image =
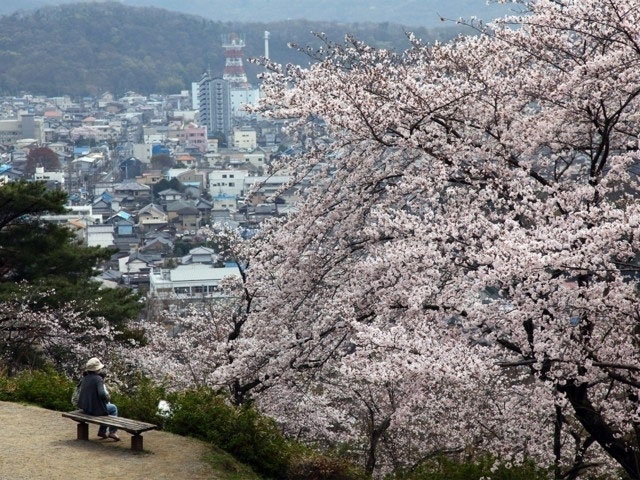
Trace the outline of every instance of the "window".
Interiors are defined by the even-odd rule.
[[[186,294],[190,293],[190,291],[189,287],[176,287],[175,286],[174,291],[176,294]]]
[[[233,182],[229,182],[228,186],[233,187],[235,186],[235,183]]]
[[[227,178],[227,176],[228,175],[224,174],[223,173],[222,178]]]
[[[194,286],[192,290],[193,290],[193,293],[198,294],[206,293],[205,292],[205,288],[207,287],[201,286]]]
[[[231,174],[230,173],[229,178],[234,178],[234,176],[235,175]]]
[[[209,293],[213,293],[218,291],[218,287],[216,286],[208,286],[208,291]]]

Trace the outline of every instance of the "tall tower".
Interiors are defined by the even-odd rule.
[[[245,46],[245,42],[234,33],[232,33],[225,38],[222,45],[225,52],[225,64],[223,76],[224,80],[228,81],[231,87],[247,86],[248,82],[246,74],[244,70],[242,56],[243,58],[243,50]]]
[[[269,48],[269,46],[270,32],[266,31],[264,31],[264,55],[267,60],[270,59]]]
[[[205,71],[198,85],[198,93],[199,115],[200,124],[207,126],[208,136],[212,137],[218,134],[227,135],[231,132],[231,102],[229,82],[220,78],[213,78]]]

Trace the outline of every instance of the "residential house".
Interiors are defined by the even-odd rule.
[[[121,209],[119,212],[107,219],[104,223],[114,225],[115,229],[114,230],[115,235],[120,237],[127,236],[132,236],[134,233],[134,227],[135,223],[133,215]]]
[[[151,170],[143,173],[135,179],[137,183],[144,185],[152,186],[162,180],[164,176],[160,170]]]
[[[174,189],[168,189],[160,191],[157,195],[164,204],[180,200],[182,199],[182,194]]]
[[[175,225],[177,230],[182,231],[197,230],[200,225],[200,212],[194,205],[181,200],[167,204],[166,209],[169,222]]]
[[[120,162],[119,166],[120,174],[120,178],[123,180],[130,180],[137,179],[141,174],[145,166],[141,161],[134,157],[130,157]]]
[[[213,207],[213,203],[201,197],[196,201],[195,207],[200,211],[201,218],[206,224],[210,220],[211,214]]]
[[[181,183],[186,186],[194,186],[202,190],[206,187],[207,183],[207,176],[206,172],[193,169],[191,169],[178,173],[176,176]]]
[[[195,167],[196,163],[196,158],[187,153],[183,153],[181,154],[176,154],[175,157],[176,162],[180,164],[184,165],[187,167]]]
[[[149,283],[149,275],[151,271],[155,266],[159,266],[162,260],[161,255],[145,254],[134,250],[127,256],[119,259],[119,270],[122,274],[124,283],[131,286],[138,286]]]
[[[116,185],[113,192],[125,195],[129,197],[138,198],[145,198],[151,196],[151,188],[147,185],[143,185],[136,182],[127,182]]]
[[[219,260],[219,256],[215,252],[213,249],[205,247],[197,247],[190,250],[188,255],[182,257],[181,262],[183,264],[199,263],[206,264],[215,264]]]
[[[170,239],[162,236],[158,236],[145,242],[144,246],[138,250],[142,253],[153,254],[160,255],[164,257],[173,253],[174,245],[173,241]]]
[[[238,208],[237,205],[237,196],[222,193],[213,196],[212,198],[213,210],[227,210],[230,212],[236,212]]]
[[[104,191],[97,197],[93,200],[92,205],[92,210],[95,215],[100,215],[104,218],[111,216],[113,212],[112,208],[112,204],[114,197],[112,193]]]
[[[138,211],[138,224],[143,232],[146,232],[150,230],[155,229],[159,226],[166,224],[168,221],[168,216],[161,207],[152,203],[144,207]]]

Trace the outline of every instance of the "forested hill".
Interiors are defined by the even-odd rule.
[[[394,24],[343,24],[301,21],[285,21],[269,23],[225,23],[151,7],[130,7],[115,2],[70,4],[0,17],[0,96],[22,92],[51,95],[71,94],[76,95],[96,94],[106,91],[117,93],[133,90],[143,93],[175,92],[189,87],[192,81],[197,81],[206,68],[211,67],[214,72],[221,72],[224,60],[221,44],[223,34],[235,32],[245,37],[247,45],[246,56],[262,56],[264,29],[272,32],[270,51],[272,59],[279,62],[309,63],[308,57],[287,47],[288,41],[304,45],[315,43],[311,31],[324,32],[333,40],[341,40],[347,32],[355,34],[361,40],[386,48],[401,50],[407,47],[405,28]],[[447,40],[459,33],[460,28],[449,26],[435,29],[412,29],[423,40]],[[249,73],[254,79],[258,70],[256,66],[248,66]]]

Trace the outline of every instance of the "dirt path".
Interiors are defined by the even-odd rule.
[[[96,438],[97,426],[89,425],[90,441],[76,441],[76,422],[61,417],[61,413],[36,407],[4,402],[0,402],[0,480],[81,480],[104,479],[157,480],[210,480],[214,478],[211,467],[201,459],[208,449],[205,444],[195,440],[163,432],[152,431],[144,434],[144,444],[145,452],[137,453],[130,451],[130,435],[121,431],[121,442]]]

